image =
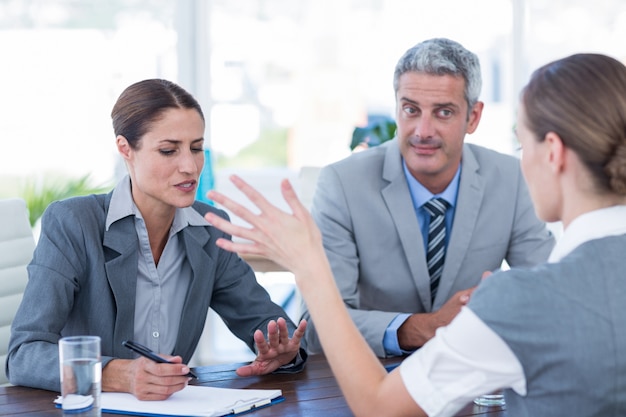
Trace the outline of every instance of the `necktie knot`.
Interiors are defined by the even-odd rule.
[[[434,217],[444,215],[447,209],[448,205],[447,201],[442,198],[433,198],[425,203],[423,206],[430,216]]]

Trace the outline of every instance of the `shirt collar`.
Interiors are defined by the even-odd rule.
[[[626,234],[626,205],[617,205],[596,210],[582,214],[573,220],[565,230],[552,251],[548,261],[552,263],[559,261],[579,246],[589,241],[606,237]]]
[[[418,181],[415,179],[409,171],[404,158],[402,162],[404,172],[415,208],[420,207],[429,200],[435,197],[440,197],[447,201],[451,207],[455,207],[458,191],[461,169],[461,163],[459,166],[451,182],[442,193],[437,194],[433,194]]]
[[[133,215],[139,218],[143,218],[139,210],[132,199],[130,178],[127,174],[117,185],[113,191],[105,225],[107,231],[113,223],[126,217]],[[176,233],[188,226],[209,226],[210,224],[205,220],[203,216],[191,207],[177,208],[171,228],[171,233]]]

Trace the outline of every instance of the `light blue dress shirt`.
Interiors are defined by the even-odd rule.
[[[457,196],[459,185],[461,169],[460,164],[454,177],[446,189],[441,194],[433,194],[414,178],[409,171],[403,159],[403,168],[409,189],[414,208],[420,227],[425,249],[427,246],[427,240],[429,223],[430,219],[429,215],[422,206],[429,200],[436,197],[440,197],[446,200],[450,206],[445,215],[446,227],[446,247],[447,247],[455,213]],[[403,313],[396,316],[390,323],[385,332],[383,340],[383,345],[387,354],[397,356],[411,352],[401,350],[399,344],[397,334],[398,329],[411,314]]]

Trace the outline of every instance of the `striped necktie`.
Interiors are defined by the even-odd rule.
[[[431,297],[431,301],[434,301],[444,266],[445,254],[445,236],[446,232],[445,221],[445,214],[448,204],[443,198],[435,198],[426,202],[423,206],[430,216],[430,220],[428,232],[428,243],[426,257],[428,269],[430,277]]]

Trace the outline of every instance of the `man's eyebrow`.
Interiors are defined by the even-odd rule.
[[[418,102],[413,100],[406,97],[402,97],[401,96],[400,101],[404,101],[410,103],[410,104],[419,105],[419,103]]]
[[[459,108],[459,107],[456,103],[452,102],[443,102],[441,103],[434,103],[433,107],[435,108],[450,107]],[[419,106],[419,102],[413,100],[406,97],[402,97],[398,100],[402,101],[407,102],[416,106]]]

